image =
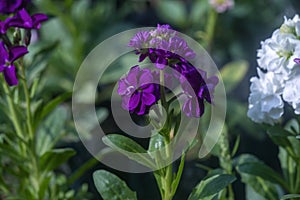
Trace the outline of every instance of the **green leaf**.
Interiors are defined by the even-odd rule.
[[[284,195],[284,196],[280,198],[280,200],[284,200],[296,198],[300,198],[300,194],[287,194],[289,195]]]
[[[110,147],[115,150],[121,153],[131,159],[141,164],[150,168],[155,168],[154,162],[153,160],[145,149],[141,146],[131,139],[122,135],[116,134],[111,134],[102,138],[103,142]]]
[[[239,147],[240,141],[240,136],[239,134],[235,142],[233,149],[231,153],[231,157],[234,157]]]
[[[249,67],[249,65],[247,61],[242,60],[240,61],[234,61],[227,64],[221,69],[221,74],[226,91],[228,93],[234,89],[243,79]]]
[[[36,150],[37,154],[41,155],[55,146],[55,145],[63,135],[64,133],[64,128],[66,120],[68,116],[67,108],[60,106],[62,107],[57,107],[45,120],[44,122],[39,128],[37,132],[36,139],[36,146],[37,146]]]
[[[226,174],[218,174],[220,175],[216,175],[209,178],[201,181],[195,188],[189,197],[188,200],[209,200],[213,199],[216,195],[230,184],[236,180],[236,179],[234,176]]]
[[[69,148],[65,148],[63,149],[53,149],[43,154],[40,159],[40,169],[42,169],[45,171],[50,171],[55,169],[64,163],[70,158],[76,154],[76,153],[73,149]]]
[[[286,183],[280,175],[271,168],[262,163],[243,163],[245,164],[241,164],[238,168],[238,170],[242,173],[251,174],[249,175],[257,176],[263,179],[280,185],[284,188],[286,189],[288,188]]]
[[[294,158],[296,158],[300,157],[300,147],[299,149],[300,142],[297,140],[295,135],[279,126],[274,126],[267,131],[268,133],[268,134],[274,143],[282,147],[287,150],[288,154]]]
[[[174,196],[177,190],[182,174],[184,166],[185,158],[185,153],[183,153],[183,156],[182,154],[181,159],[179,167],[176,175],[174,180],[173,181],[171,186],[172,188],[172,195],[170,196]]]
[[[101,170],[97,170],[99,171],[94,172],[93,177],[94,182],[97,189],[101,196],[104,200],[136,200],[137,198],[136,193],[129,189],[125,182],[123,181],[115,175],[107,171]]]
[[[160,17],[165,21],[172,24],[176,24],[180,26],[186,25],[185,24],[187,20],[187,12],[185,6],[185,5],[182,1],[174,0],[166,0],[164,1],[158,1],[157,9],[159,9],[157,11]]]
[[[51,101],[46,105],[45,106],[42,111],[41,117],[43,118],[49,114],[51,112],[61,103],[68,99],[72,96],[72,92],[67,92],[57,97]]]
[[[256,195],[260,194],[260,198],[263,198],[269,200],[276,200],[278,199],[278,195],[277,190],[275,184],[274,184],[255,175],[249,174],[250,173],[245,173],[240,170],[239,166],[244,164],[246,165],[249,163],[255,163],[262,164],[264,163],[254,156],[249,154],[243,154],[238,157],[238,158],[234,159],[234,165],[239,173],[242,179],[242,182],[246,184],[247,188],[247,191],[251,193],[257,193]],[[248,194],[251,195],[253,194]]]

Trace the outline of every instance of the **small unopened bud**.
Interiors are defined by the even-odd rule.
[[[20,43],[21,39],[21,32],[19,28],[16,28],[14,33],[13,34],[13,43],[16,45]]]
[[[31,30],[27,29],[25,30],[25,34],[24,41],[26,46],[29,46],[31,39]]]

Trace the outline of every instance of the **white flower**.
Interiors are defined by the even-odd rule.
[[[295,74],[290,80],[286,81],[285,87],[283,91],[283,99],[287,102],[293,107],[295,114],[300,114],[300,74],[299,69]]]
[[[251,118],[254,122],[261,123],[265,123],[273,125],[274,123],[278,121],[283,114],[283,108],[284,104],[281,96],[284,84],[282,79],[277,75],[273,72],[263,73],[258,67],[258,73],[259,77],[254,77],[250,79],[251,83],[250,90],[251,92],[249,98],[249,109],[247,114],[249,118]]]
[[[286,33],[291,34],[295,36],[300,36],[300,19],[298,15],[295,15],[293,19],[286,19],[288,18],[284,17],[284,22],[280,28],[280,30],[282,33]]]
[[[299,64],[300,52],[300,19],[297,14],[293,19],[284,18],[284,22],[279,29],[277,29],[273,32],[272,36],[261,43],[261,49],[258,50],[257,57],[258,66],[266,72],[265,74],[258,68],[258,77],[251,78],[251,82],[250,91],[248,116],[254,121],[258,123],[267,123],[272,125],[277,121],[278,121],[283,114],[284,101],[288,103],[293,107],[295,114],[300,114],[300,68]]]
[[[288,79],[292,72],[296,64],[293,60],[300,57],[300,41],[296,39],[296,37],[290,34],[283,33],[278,29],[274,31],[274,32],[271,38],[268,39],[261,43],[261,49],[258,50],[257,57],[258,57],[257,61],[259,66],[263,69],[274,72],[278,74],[281,74],[283,79]]]

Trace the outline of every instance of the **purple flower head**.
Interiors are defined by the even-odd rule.
[[[189,47],[186,41],[178,36],[177,32],[172,29],[170,25],[160,25],[158,24],[157,28],[153,30],[149,31],[142,31],[137,33],[129,42],[129,46],[135,48],[136,54],[140,54],[139,61],[140,63],[147,57],[149,57],[150,61],[155,64],[158,69],[164,69],[166,65],[168,65],[170,59],[175,60],[173,59],[181,60],[181,57],[184,57],[186,59],[193,59],[196,55],[194,51]]]
[[[159,100],[160,96],[159,89],[159,85],[155,84],[155,81],[153,75],[149,69],[142,69],[137,66],[132,67],[127,75],[119,81],[118,93],[122,98],[122,107],[127,110],[138,115],[142,115],[146,114],[149,110],[149,108],[153,105]]]
[[[3,14],[8,14],[16,12],[17,10],[22,8],[26,6],[30,1],[31,0],[0,0],[0,13]]]
[[[0,42],[0,72],[3,72],[6,82],[11,86],[16,85],[18,84],[18,80],[16,74],[16,70],[14,65],[13,62],[27,53],[29,52],[25,46],[15,46],[10,48],[8,52],[3,42]]]
[[[10,18],[8,18],[6,22],[8,27],[15,27],[27,29],[38,29],[41,27],[41,23],[47,20],[49,20],[48,19],[47,15],[38,13],[31,16],[29,14],[25,9],[22,9],[16,13],[16,15]]]
[[[203,115],[204,111],[204,101],[207,101],[209,103],[213,103],[213,95],[214,89],[218,82],[218,77],[214,76],[208,78],[206,72],[200,69],[193,68],[193,71],[190,71],[190,73],[184,75],[186,79],[181,83],[184,92],[186,96],[186,100],[184,104],[182,109],[185,114],[190,117],[200,117]]]
[[[148,48],[148,46],[150,38],[150,33],[147,31],[141,31],[137,33],[130,41],[128,45],[130,47],[132,47],[136,49],[141,49]]]

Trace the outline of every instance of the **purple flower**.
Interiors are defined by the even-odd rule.
[[[132,47],[136,49],[140,49],[147,48],[148,46],[149,41],[150,37],[150,33],[147,31],[141,31],[137,33],[136,34],[130,41],[128,45],[130,47]]]
[[[150,61],[155,64],[158,69],[163,69],[169,64],[169,60],[173,59],[178,59],[179,57],[183,57],[186,59],[193,59],[196,55],[194,51],[190,48],[185,40],[177,36],[177,32],[171,29],[170,25],[160,25],[158,24],[157,28],[153,30],[149,31],[141,31],[136,34],[130,41],[128,46],[135,48],[136,54],[140,54],[139,62],[142,62],[145,58],[149,57]]]
[[[204,111],[204,101],[208,101],[206,102],[211,103],[213,102],[213,95],[214,89],[218,82],[218,78],[215,76],[208,78],[206,72],[202,70],[194,68],[189,72],[190,73],[184,75],[185,79],[182,83],[182,87],[184,92],[186,96],[186,100],[184,104],[182,109],[188,117],[200,117],[203,115]]]
[[[138,115],[142,115],[148,112],[150,107],[156,103],[160,99],[159,89],[159,85],[155,84],[155,81],[153,75],[149,69],[142,69],[137,66],[133,66],[130,70],[126,77],[122,78],[119,82],[118,93],[122,98],[122,107],[125,109],[130,111],[130,113],[135,113]]]
[[[47,20],[48,19],[47,15],[38,13],[31,16],[29,14],[25,9],[21,9],[21,10],[17,12],[15,16],[12,17],[7,19],[6,22],[8,27],[15,27],[27,29],[39,29],[41,26],[41,22],[43,22]]]
[[[11,86],[16,85],[18,84],[18,80],[16,74],[16,70],[14,65],[13,62],[27,53],[29,52],[25,46],[15,46],[10,48],[8,53],[3,42],[0,42],[0,72],[3,72],[6,82]]]
[[[0,13],[3,14],[8,14],[16,12],[17,10],[21,8],[27,6],[25,5],[31,1],[29,0],[0,0]]]

